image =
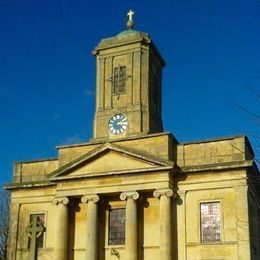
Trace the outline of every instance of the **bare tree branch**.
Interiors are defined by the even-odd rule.
[[[240,110],[244,112],[250,116],[252,120],[256,121],[256,123],[260,123],[260,115],[257,115],[259,114],[253,112],[246,108],[240,105],[236,104],[235,104]]]
[[[247,87],[250,92],[257,98],[260,99],[260,93],[259,93],[253,88],[249,86]]]

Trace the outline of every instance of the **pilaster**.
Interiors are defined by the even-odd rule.
[[[183,191],[180,190],[176,193],[178,193],[179,198],[178,198],[180,202],[177,209],[177,219],[178,217],[177,224],[177,230],[178,238],[177,236],[178,244],[178,259],[181,259],[186,260],[186,235],[187,237],[186,230],[186,195],[187,191],[183,190]]]
[[[250,251],[249,232],[249,228],[248,207],[248,202],[247,195],[248,187],[246,186],[236,186],[238,187],[234,187],[236,198],[236,210],[237,224],[236,222],[237,227],[237,231],[238,251],[238,259],[243,260],[251,259],[250,258]]]
[[[20,207],[20,203],[12,203],[10,204],[9,223],[9,228],[8,241],[7,256],[7,260],[14,260],[16,259],[17,247],[18,235],[19,217]]]

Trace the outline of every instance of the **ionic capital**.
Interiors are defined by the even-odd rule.
[[[83,195],[81,198],[81,202],[83,203],[87,203],[91,201],[91,202],[96,203],[100,200],[99,196],[96,194],[85,194],[87,195]]]
[[[61,204],[66,205],[69,203],[69,199],[66,197],[57,197],[53,199],[52,202],[53,205],[57,205]]]
[[[160,198],[162,196],[166,196],[170,198],[170,197],[174,197],[175,199],[176,195],[171,189],[158,189],[153,192],[153,196],[156,198]]]
[[[120,194],[120,199],[123,200],[131,199],[136,200],[139,198],[139,193],[135,191],[132,191],[128,192],[124,192]]]

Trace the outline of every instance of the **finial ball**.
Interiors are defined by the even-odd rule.
[[[134,25],[134,22],[129,20],[128,19],[127,26],[128,29],[133,29]]]

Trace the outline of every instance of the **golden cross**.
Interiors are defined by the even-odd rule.
[[[133,17],[134,13],[131,9],[127,14],[129,18],[129,21],[133,21]]]

